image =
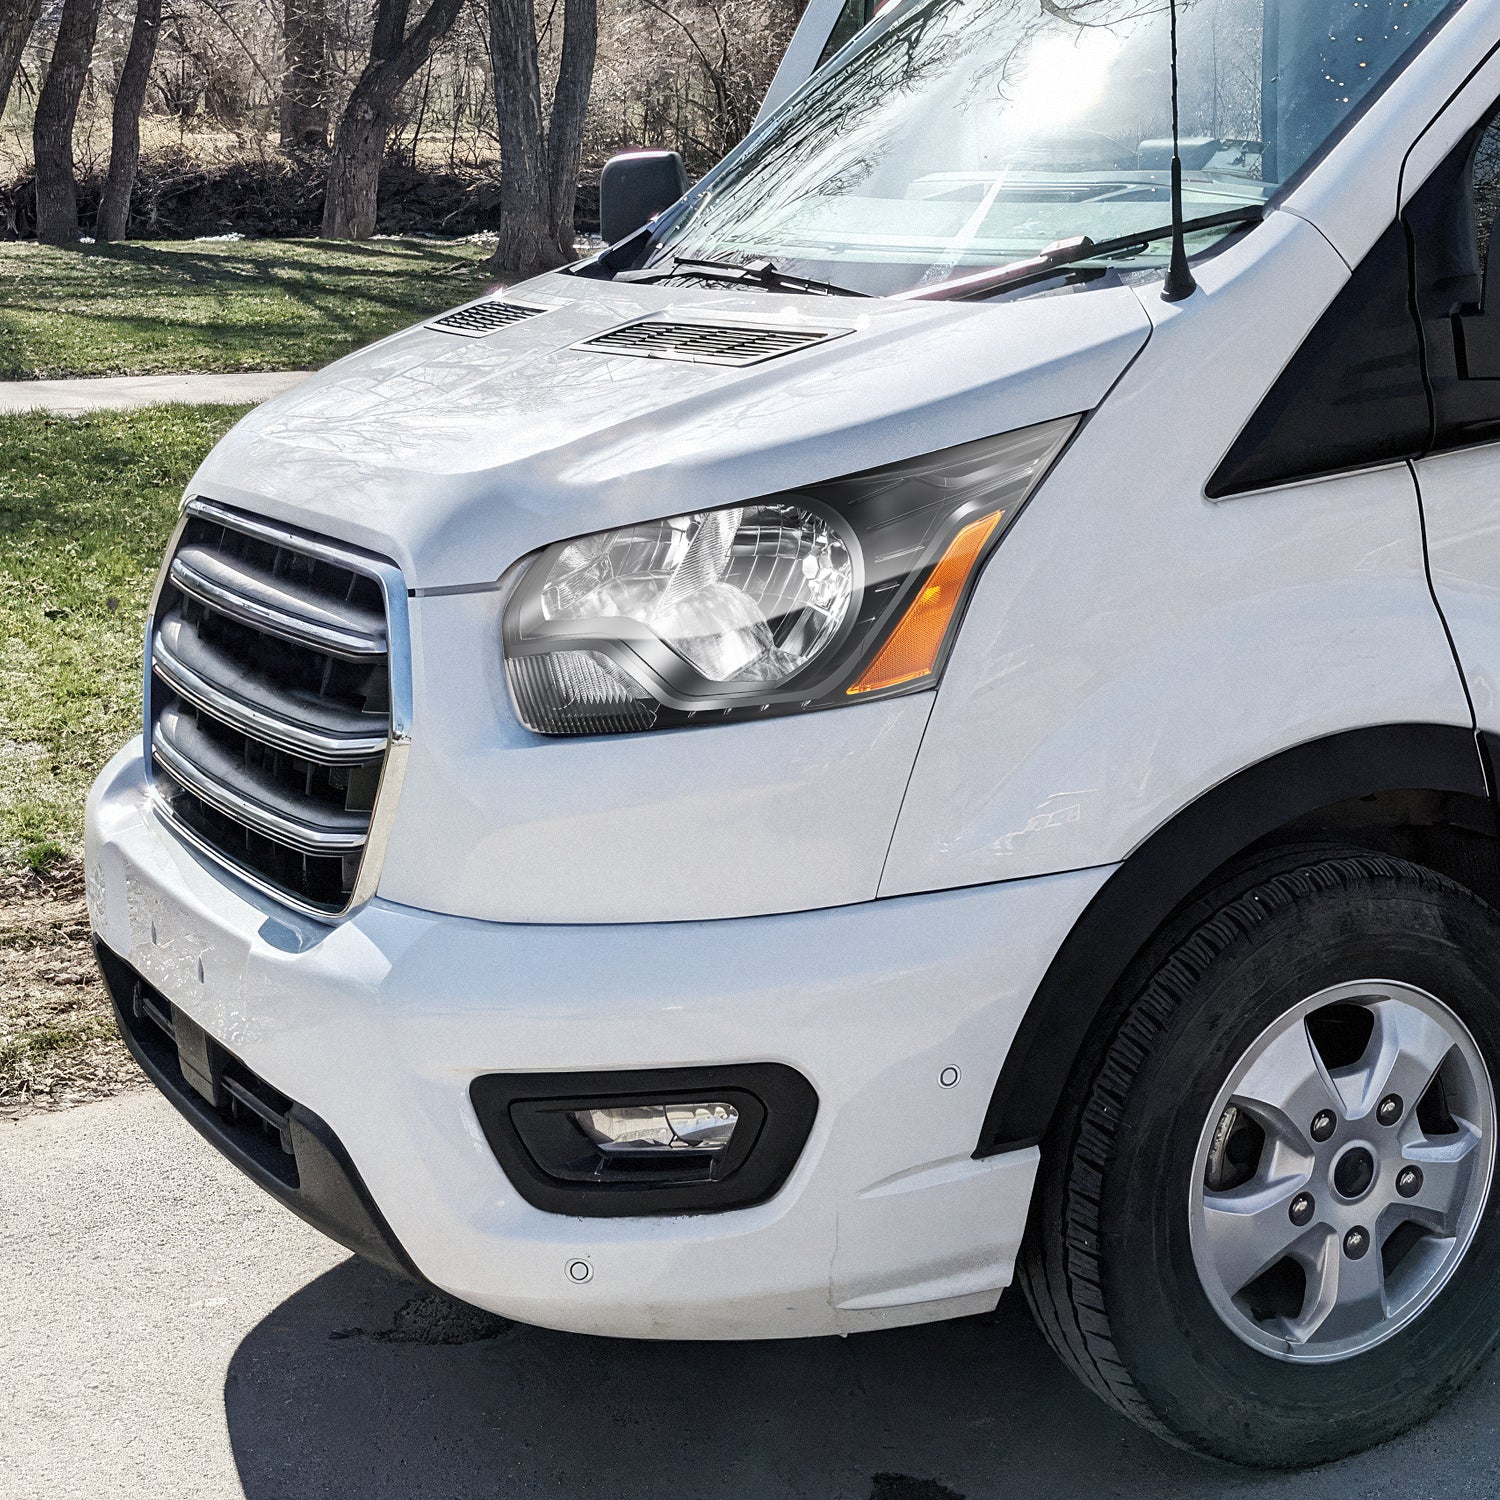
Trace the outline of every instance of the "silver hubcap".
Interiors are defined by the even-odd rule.
[[[1190,1203],[1191,1250],[1204,1290],[1219,1315],[1244,1342],[1287,1361],[1327,1361],[1351,1357],[1385,1340],[1422,1312],[1450,1277],[1473,1238],[1490,1186],[1494,1154],[1494,1098],[1487,1068],[1468,1030],[1453,1012],[1433,996],[1404,984],[1371,979],[1326,990],[1299,1005],[1261,1034],[1238,1062],[1210,1112],[1197,1151]]]

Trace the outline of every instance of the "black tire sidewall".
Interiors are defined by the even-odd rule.
[[[1098,1216],[1105,1302],[1115,1347],[1142,1397],[1178,1439],[1236,1461],[1286,1467],[1338,1456],[1393,1435],[1429,1413],[1469,1375],[1500,1334],[1500,1232],[1493,1184],[1475,1239],[1440,1295],[1413,1322],[1378,1346],[1352,1358],[1316,1365],[1283,1361],[1250,1347],[1226,1326],[1203,1292],[1191,1251],[1189,1213],[1198,1145],[1210,1109],[1229,1072],[1263,1030],[1305,999],[1336,985],[1369,978],[1400,982],[1425,990],[1453,1009],[1473,1035],[1493,1079],[1500,1078],[1500,921],[1463,891],[1397,880],[1314,892],[1277,910],[1211,961],[1134,1077],[1121,1117]]]

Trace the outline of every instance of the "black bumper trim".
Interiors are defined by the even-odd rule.
[[[136,1015],[136,988],[157,1011],[171,1018],[177,1013],[133,968],[95,937],[94,952],[113,1004],[117,1026],[132,1056],[149,1079],[208,1142],[268,1193],[318,1231],[391,1273],[425,1285],[429,1284],[396,1239],[335,1133],[317,1114],[290,1100],[284,1116],[284,1138],[291,1148],[290,1156],[264,1136],[259,1126],[236,1122],[229,1106],[217,1108],[189,1079],[171,1042],[157,1019]],[[245,1079],[262,1082],[214,1039],[208,1045],[235,1066],[229,1093],[242,1093]]]

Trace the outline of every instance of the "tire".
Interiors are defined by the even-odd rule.
[[[1473,1373],[1500,1335],[1500,1194],[1488,1191],[1494,1172],[1494,1094],[1487,1080],[1500,1080],[1500,915],[1452,881],[1396,858],[1334,847],[1263,857],[1194,903],[1138,961],[1091,1040],[1047,1142],[1018,1274],[1043,1335],[1083,1384],[1112,1406],[1175,1445],[1247,1466],[1290,1469],[1332,1460],[1389,1438],[1434,1412]],[[1292,1073],[1271,1070],[1283,1038],[1314,1037],[1315,1069],[1362,1067],[1365,1087],[1381,1071],[1374,1040],[1414,1018],[1443,1025],[1458,1042],[1419,1105],[1406,1100],[1401,1121],[1382,1136],[1375,1106],[1350,1106],[1326,1148],[1300,1133],[1300,1092],[1255,1143],[1260,1103],[1220,1105],[1235,1088],[1274,1093]],[[1270,1151],[1286,1129],[1315,1192],[1315,1235],[1239,1293],[1231,1290],[1245,1268],[1219,1260],[1222,1191],[1250,1195],[1279,1176]],[[1404,1162],[1450,1128],[1462,1133],[1466,1176],[1441,1179],[1442,1212],[1384,1238],[1408,1208],[1394,1200]],[[1354,1136],[1374,1142],[1376,1183],[1354,1204],[1343,1196],[1363,1181]],[[1352,1264],[1349,1215],[1370,1217],[1375,1258]],[[1280,1235],[1280,1210],[1262,1209],[1253,1233]],[[1358,1279],[1379,1263],[1380,1292],[1359,1301]],[[1328,1291],[1330,1274],[1347,1278],[1348,1306]],[[1418,1286],[1400,1316],[1384,1312]],[[1444,1105],[1465,1089],[1463,1111]],[[1359,1042],[1368,1013],[1372,1039]]]

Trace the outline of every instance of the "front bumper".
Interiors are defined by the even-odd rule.
[[[632,926],[550,926],[483,923],[374,901],[334,927],[298,917],[232,880],[185,848],[150,811],[138,741],[107,766],[89,798],[88,899],[96,937],[263,1080],[328,1124],[399,1251],[424,1277],[457,1297],[523,1321],[582,1332],[666,1338],[774,1337],[854,1332],[987,1309],[1008,1282],[1025,1223],[1037,1152],[972,1159],[991,1089],[1028,1001],[1062,939],[1109,872],[1100,870],[783,916]],[[715,1215],[583,1219],[546,1212],[524,1201],[499,1166],[475,1115],[468,1088],[479,1074],[698,1067],[771,1062],[797,1068],[819,1095],[814,1127],[786,1184],[766,1203]]]
[[[115,954],[95,938],[95,954],[113,1005],[117,1028],[140,1069],[195,1129],[256,1183],[315,1228],[392,1273],[418,1281],[424,1279],[395,1240],[341,1144],[325,1122],[303,1106],[271,1095],[258,1079],[247,1078],[237,1059],[224,1058],[223,1073],[242,1085],[237,1099],[219,1079],[217,1086],[195,1086],[184,1058],[186,1021]],[[222,1051],[198,1032],[194,1038],[201,1053]]]

